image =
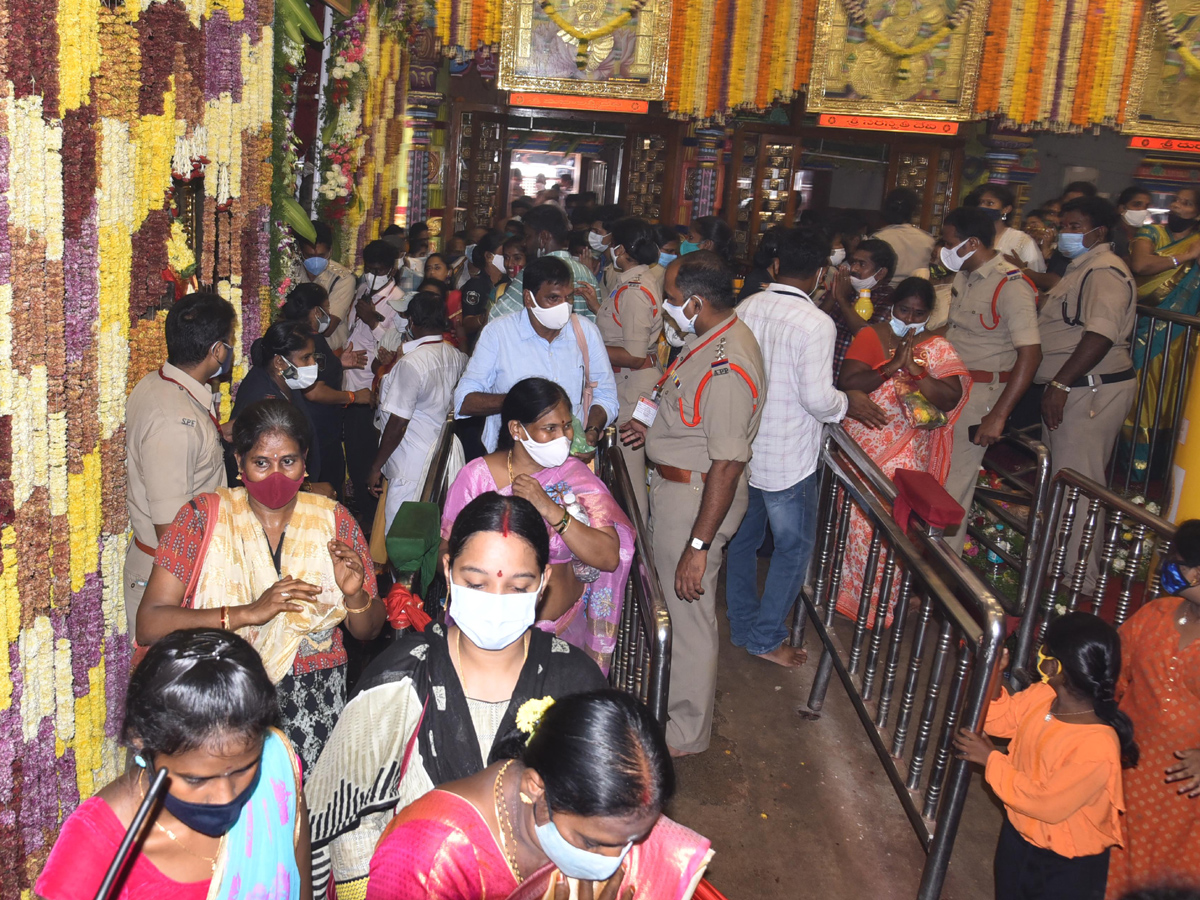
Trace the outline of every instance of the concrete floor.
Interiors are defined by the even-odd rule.
[[[802,669],[788,670],[755,658],[728,642],[722,581],[717,607],[722,639],[713,738],[708,752],[677,761],[678,792],[667,814],[711,839],[715,852],[708,879],[731,900],[863,900],[914,899],[926,857],[836,673],[832,679],[821,718],[805,719],[796,711],[805,705],[820,652],[819,638],[808,629],[809,662]],[[942,895],[949,900],[984,900],[992,897],[992,859],[1003,813],[975,773]]]

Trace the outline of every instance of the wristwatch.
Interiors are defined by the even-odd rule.
[[[711,546],[711,542],[705,542],[696,537],[691,537],[688,546],[697,551],[707,551]]]
[[[1059,382],[1053,380],[1048,383],[1050,387],[1054,388],[1069,394],[1071,392],[1072,388]]]

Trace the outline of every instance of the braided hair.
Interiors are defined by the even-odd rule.
[[[1060,617],[1047,628],[1044,643],[1044,652],[1058,660],[1063,669],[1068,685],[1075,693],[1092,699],[1095,715],[1115,730],[1120,742],[1122,766],[1126,768],[1136,766],[1139,758],[1139,749],[1134,739],[1132,722],[1127,715],[1119,710],[1115,698],[1115,689],[1121,666],[1120,638],[1115,628],[1095,615],[1075,610]]]

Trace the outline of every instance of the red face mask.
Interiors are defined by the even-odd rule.
[[[242,480],[249,495],[263,505],[271,509],[279,509],[288,504],[300,490],[303,479],[292,479],[280,472],[275,472],[260,481]]]

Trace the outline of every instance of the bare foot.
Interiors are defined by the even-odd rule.
[[[668,747],[671,758],[681,758],[693,755],[696,753],[689,751],[684,751],[678,750],[672,747]]]
[[[772,651],[762,654],[755,654],[760,658],[787,668],[801,667],[807,660],[807,651],[802,648],[793,648],[785,642]]]

